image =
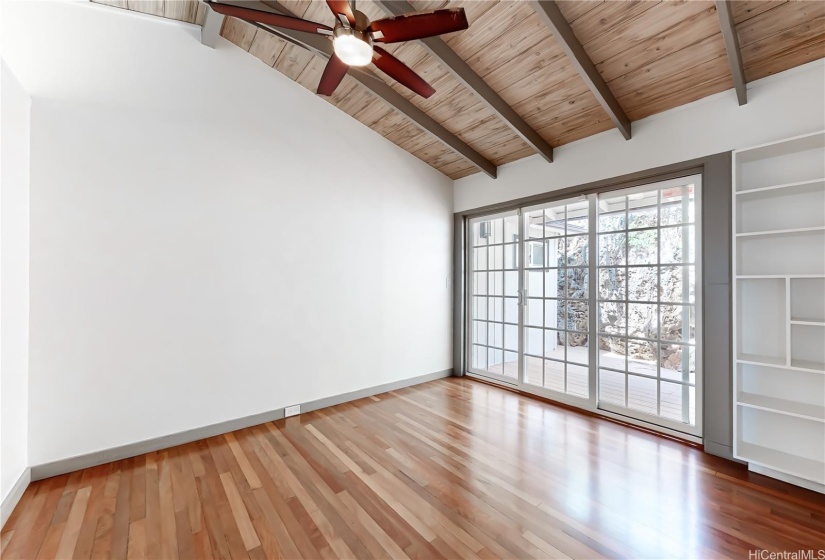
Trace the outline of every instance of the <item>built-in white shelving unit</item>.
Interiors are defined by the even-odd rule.
[[[751,469],[825,493],[825,131],[736,151],[733,155],[733,188],[734,360],[734,456],[749,463]]]

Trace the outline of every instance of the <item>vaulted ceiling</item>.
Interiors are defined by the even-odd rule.
[[[542,13],[542,3],[507,0],[410,0],[413,10],[424,11],[448,7],[464,7],[470,24],[469,29],[440,38],[469,67],[470,79],[430,46],[417,42],[384,46],[437,89],[428,100],[417,96],[376,69],[346,77],[329,102],[454,180],[482,171],[495,175],[495,167],[541,152],[548,161],[550,149],[616,127],[617,117],[631,122],[734,87],[734,76],[742,72],[746,83],[825,56],[825,1],[736,0],[729,3],[729,35],[725,35],[725,3],[699,0],[637,1],[566,0],[553,3],[560,12],[555,28]],[[314,93],[327,59],[316,50],[308,50],[304,42],[228,16],[223,22],[220,35]],[[208,7],[197,0],[91,0],[100,3],[203,25]],[[230,3],[271,11],[283,10],[300,17],[333,26],[334,19],[324,0],[234,1]],[[391,15],[378,0],[358,0],[357,8],[373,20]],[[369,80],[377,77],[394,90],[385,95]],[[730,110],[737,110],[735,97]],[[587,75],[588,65],[596,70]]]

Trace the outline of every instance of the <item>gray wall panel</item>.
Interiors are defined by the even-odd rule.
[[[703,353],[703,393],[704,397],[703,422],[703,431],[706,451],[711,452],[719,446],[726,447],[729,453],[732,445],[732,371],[731,348],[731,284],[706,284],[704,288]]]
[[[731,153],[726,153],[707,158],[704,168],[703,179],[703,202],[702,207],[703,233],[703,275],[705,284],[730,284],[732,271],[731,260],[731,248],[732,186]]]

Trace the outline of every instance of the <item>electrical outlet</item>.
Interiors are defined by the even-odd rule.
[[[284,413],[285,417],[295,416],[296,415],[300,414],[300,405],[292,405],[294,406],[289,406],[285,408],[285,412]]]

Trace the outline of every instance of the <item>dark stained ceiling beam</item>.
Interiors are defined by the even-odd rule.
[[[631,137],[631,122],[612,93],[574,33],[570,25],[564,17],[555,1],[551,0],[530,0],[531,5],[540,18],[552,33],[555,39],[572,63],[598,101],[607,113],[615,125],[628,141]]]
[[[440,141],[491,177],[496,179],[497,173],[496,166],[396,91],[377,76],[359,68],[349,67],[348,73],[366,87],[421,128],[433,135]],[[256,23],[250,22],[254,26],[271,33],[291,43],[302,47],[328,59],[334,54],[332,42],[325,36],[271,27]],[[269,0],[255,8],[292,16],[291,12],[276,2]],[[239,5],[250,7],[247,2]],[[234,2],[223,2],[229,4]]]
[[[548,162],[553,162],[553,148],[546,140],[529,125],[454,51],[440,37],[432,37],[419,40],[429,53],[443,64],[445,68],[488,106],[493,111],[520,137],[540,154]],[[391,15],[397,16],[417,11],[405,0],[377,0],[373,3],[378,5]]]
[[[726,49],[731,72],[739,105],[741,106],[747,103],[747,93],[745,76],[740,47],[737,33],[730,3],[724,0],[716,0],[716,7],[720,22],[721,31]]]

